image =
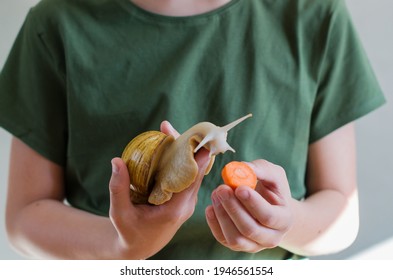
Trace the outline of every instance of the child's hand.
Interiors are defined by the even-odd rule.
[[[207,150],[201,149],[195,157],[199,167],[199,173],[194,183],[187,189],[179,193],[173,194],[172,199],[162,205],[156,206],[141,204],[133,204],[130,200],[130,187],[129,174],[126,166],[120,158],[114,158],[112,161],[113,170],[111,179],[109,184],[110,194],[110,218],[115,229],[118,237],[115,241],[114,246],[120,258],[133,258],[144,259],[153,255],[162,249],[173,237],[182,224],[193,214],[197,200],[197,194],[208,164],[210,159]],[[177,137],[178,133],[166,122],[160,127],[163,132]]]
[[[206,218],[213,234],[218,241],[225,246],[235,251],[253,252],[257,252],[267,248],[272,248],[278,246],[283,237],[293,224],[293,219],[289,201],[291,197],[288,181],[284,170],[280,167],[264,160],[256,160],[250,164],[257,176],[259,181],[255,191],[248,187],[239,187],[235,190],[225,185],[221,185],[213,192],[212,197],[213,205],[206,208]]]

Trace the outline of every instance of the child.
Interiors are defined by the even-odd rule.
[[[14,247],[24,255],[35,258],[110,259],[287,259],[335,252],[350,246],[357,234],[358,220],[354,128],[352,122],[383,104],[384,99],[357,37],[342,0],[246,0],[189,1],[69,0],[43,0],[30,11],[0,76],[0,124],[14,135],[12,142],[6,220],[9,238]],[[238,153],[218,155],[213,169],[200,186],[208,160],[206,150],[195,155],[200,169],[196,182],[161,206],[135,205],[130,202],[128,173],[123,162],[117,157],[131,138],[146,130],[157,129],[163,119],[171,120],[161,124],[161,131],[176,136],[197,122],[207,120],[221,126],[249,112],[254,113],[252,118],[229,133],[228,141]],[[234,191],[220,183],[220,170],[226,162],[237,159],[250,162],[260,181],[255,191],[242,187]]]

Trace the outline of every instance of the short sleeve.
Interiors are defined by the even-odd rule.
[[[46,41],[52,40],[46,29],[37,23],[37,18],[31,9],[16,39],[0,75],[0,125],[38,152],[50,160],[58,164],[64,164],[67,141],[67,115],[64,76],[60,68],[59,56],[55,50]]]
[[[310,143],[314,142],[338,128],[372,111],[383,104],[385,100],[373,71],[359,39],[349,15],[347,8],[343,0],[336,0],[328,21],[326,25],[325,47],[323,59],[321,62],[318,85],[318,90],[313,109],[310,131]]]

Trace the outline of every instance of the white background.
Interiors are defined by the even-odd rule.
[[[388,101],[387,105],[357,122],[358,150],[358,176],[360,192],[361,222],[360,233],[352,247],[338,254],[326,256],[320,258],[335,259],[393,259],[393,147],[393,103],[393,95],[393,0],[346,0],[355,25]],[[28,10],[38,0],[0,0],[0,69],[3,66],[12,44]],[[4,218],[10,137],[8,133],[0,128],[0,259],[21,259],[8,245],[5,233],[4,224]]]

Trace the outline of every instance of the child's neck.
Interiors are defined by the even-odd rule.
[[[226,4],[232,0],[129,0],[141,8],[151,12],[163,15],[170,16],[190,16],[205,13],[211,11],[220,7]]]

